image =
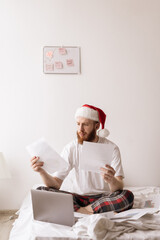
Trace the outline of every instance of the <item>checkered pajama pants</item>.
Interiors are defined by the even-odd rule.
[[[134,196],[133,193],[128,190],[119,190],[112,193],[104,193],[96,195],[85,195],[85,196],[60,190],[58,190],[52,187],[46,187],[42,186],[37,188],[39,190],[43,190],[55,192],[60,192],[65,193],[72,194],[73,198],[74,207],[74,211],[77,211],[80,207],[84,207],[90,204],[92,208],[94,213],[101,213],[111,211],[120,212],[126,210],[131,209],[133,205]]]

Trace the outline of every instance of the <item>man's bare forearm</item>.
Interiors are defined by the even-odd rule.
[[[112,182],[110,184],[109,182],[109,187],[112,193],[113,192],[114,192],[118,190],[123,190],[124,184],[123,185],[123,180],[122,179],[118,177],[114,177]]]
[[[60,188],[63,181],[61,179],[54,177],[50,175],[46,172],[45,171],[41,171],[40,174],[43,180],[44,184],[48,187],[53,187],[57,189],[61,189]]]

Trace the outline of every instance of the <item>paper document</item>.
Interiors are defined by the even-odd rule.
[[[114,148],[114,146],[110,144],[86,142],[86,141],[83,142],[82,151],[80,157],[80,165],[79,163],[80,169],[82,169],[88,171],[99,172],[101,167],[103,167],[107,164],[110,165],[112,160],[112,156]]]
[[[43,169],[50,173],[53,173],[60,170],[64,170],[68,165],[66,161],[54,150],[52,148],[45,140],[46,139],[42,138],[38,140],[26,147],[27,150],[31,156],[31,157],[36,156],[40,157],[40,161],[44,162]]]
[[[115,216],[111,218],[110,219],[117,222],[122,222],[128,220],[137,220],[141,217],[147,214],[153,214],[159,211],[158,210],[157,208],[145,208],[143,209],[133,209],[127,210],[123,212],[115,214]]]
[[[99,214],[102,216],[106,217],[108,219],[112,219],[110,218],[114,217],[115,214],[114,211],[108,211],[110,212],[106,212]],[[79,218],[88,217],[90,216],[87,214],[83,214],[79,212],[74,212],[74,216],[78,221]]]
[[[147,197],[149,198],[145,199],[142,207],[145,208],[158,208],[160,211],[160,194],[156,194],[158,195]]]

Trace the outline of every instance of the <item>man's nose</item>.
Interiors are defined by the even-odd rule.
[[[83,131],[83,125],[81,123],[79,126],[79,130],[82,131]]]

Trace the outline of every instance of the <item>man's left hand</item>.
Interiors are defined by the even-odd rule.
[[[116,172],[115,171],[111,166],[107,165],[104,166],[107,168],[100,168],[101,174],[102,178],[103,176],[104,181],[110,184],[111,183],[114,181],[114,176]]]

